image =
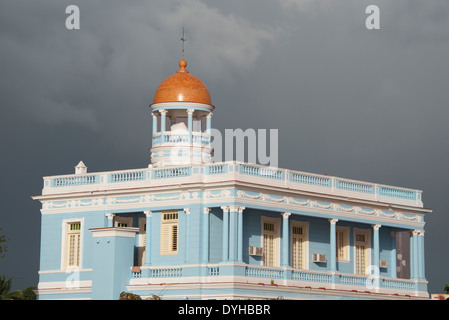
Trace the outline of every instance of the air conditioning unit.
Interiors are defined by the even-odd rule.
[[[318,263],[326,262],[326,255],[324,254],[313,254],[312,260],[314,261],[312,262],[320,262]]]
[[[264,255],[263,254],[263,248],[261,247],[250,246],[249,249],[249,255],[260,256]]]
[[[387,265],[387,260],[380,260],[379,266],[381,267],[379,268],[387,268],[388,264]]]

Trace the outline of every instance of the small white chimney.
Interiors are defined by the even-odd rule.
[[[76,167],[75,168],[75,174],[86,174],[87,172],[87,168],[83,162],[84,161],[80,161]]]

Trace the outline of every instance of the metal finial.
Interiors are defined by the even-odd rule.
[[[182,60],[184,60],[184,43],[186,40],[184,36],[184,25],[183,23],[182,32],[182,36],[180,40],[182,41]]]

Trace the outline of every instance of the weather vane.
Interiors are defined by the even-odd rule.
[[[182,60],[184,60],[184,43],[186,40],[184,36],[184,25],[183,23],[182,32],[182,36],[180,40],[181,42],[182,40]]]

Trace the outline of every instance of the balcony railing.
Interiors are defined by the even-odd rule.
[[[43,195],[48,194],[66,193],[72,191],[89,191],[115,189],[119,184],[122,189],[128,186],[132,188],[173,184],[173,179],[189,178],[184,182],[197,182],[242,181],[287,188],[290,190],[307,191],[324,194],[349,197],[356,199],[370,200],[419,207],[423,206],[421,198],[422,191],[418,190],[390,186],[329,176],[282,169],[252,164],[229,161],[231,162],[213,163],[202,166],[195,165],[163,168],[154,168],[83,174],[76,174],[60,176],[44,177],[44,184]]]
[[[333,274],[320,271],[290,269],[292,268],[267,267],[251,265],[239,265],[231,267],[235,274],[243,275],[248,278],[265,279],[269,279],[273,284],[278,280],[291,280],[304,282],[304,285],[313,285],[315,282],[317,286],[324,284],[332,284],[350,288],[360,288],[361,291],[372,290],[373,288],[382,289],[391,293],[392,290],[408,291],[410,293],[417,290],[417,284],[415,280],[384,277],[380,276],[376,278],[372,276],[339,273]],[[186,277],[184,270],[190,267],[175,266],[177,267],[154,267],[142,268],[142,272],[130,272],[130,279],[140,279],[144,277],[153,278],[179,278]],[[207,269],[205,274],[212,277],[225,276],[229,275],[229,270],[226,270],[226,265],[217,265],[213,266],[203,266]],[[190,276],[196,276],[195,272],[190,271],[186,273]],[[203,274],[200,267],[197,271],[198,275]]]
[[[174,144],[176,143],[181,144],[185,144],[189,143],[189,132],[166,131],[162,134],[159,132],[153,135],[152,141],[152,145],[155,146],[162,144]],[[211,143],[211,137],[208,133],[192,132],[192,143],[194,144],[207,145]]]

